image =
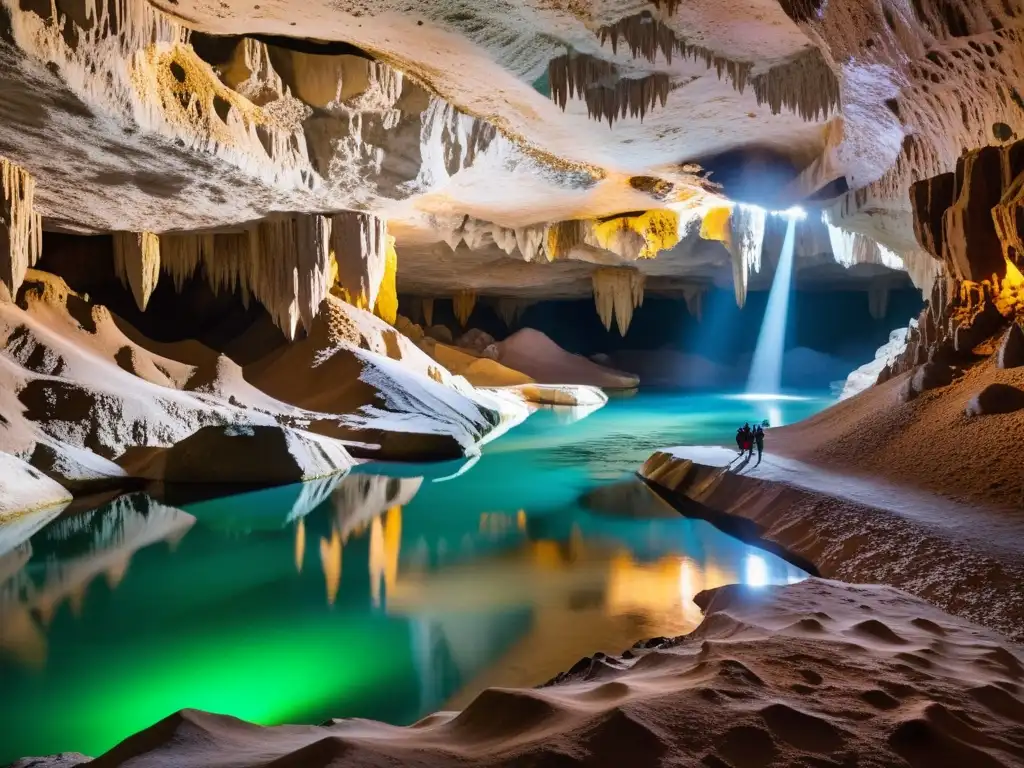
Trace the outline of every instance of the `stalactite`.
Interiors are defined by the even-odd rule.
[[[546,254],[549,261],[568,258],[572,249],[583,242],[583,222],[576,220],[566,220],[551,225],[547,228],[546,243]]]
[[[686,303],[689,314],[699,322],[702,322],[704,296],[707,290],[702,286],[686,286],[683,291],[683,296]]]
[[[3,197],[0,201],[0,280],[7,285],[12,296],[16,296],[28,268],[35,265],[42,251],[42,219],[34,210],[34,179],[23,169],[0,156],[0,173],[2,173]]]
[[[215,234],[211,249],[202,249],[202,265],[207,281],[216,295],[226,291],[230,292],[239,291],[243,304],[247,309],[252,292],[252,273],[253,263],[251,253],[251,238],[255,238],[255,233],[243,233]]]
[[[158,282],[160,273],[160,241],[158,236],[152,233],[116,232],[113,239],[113,247],[115,270],[124,285],[130,288],[139,310],[145,311],[150,297]]]
[[[453,309],[460,325],[465,328],[475,306],[477,296],[475,291],[470,289],[456,291],[452,298]]]
[[[730,217],[731,247],[739,253],[748,272],[760,272],[763,243],[767,216],[767,212],[764,208],[742,205],[738,205],[733,210]]]
[[[768,104],[773,114],[779,114],[783,107],[797,113],[805,121],[816,121],[825,119],[840,106],[840,90],[837,78],[816,47],[810,47],[789,61],[773,67],[765,73],[752,78],[752,84],[758,104]]]
[[[213,258],[214,236],[210,234],[201,235],[187,234],[160,235],[160,266],[171,278],[176,291],[180,293],[185,283],[195,272],[199,265]]]
[[[589,117],[599,121],[607,121],[610,127],[615,120],[628,116],[642,119],[657,105],[665,106],[671,86],[671,78],[666,73],[655,73],[639,78],[619,78],[614,64],[583,54],[573,53],[551,59],[548,68],[552,99],[565,111],[569,96],[585,99]]]
[[[327,295],[331,287],[331,259],[329,249],[330,226],[327,217],[319,215],[298,215],[295,220],[295,226],[298,287],[297,296],[300,320],[308,333],[311,329],[321,303]]]
[[[498,299],[495,305],[495,311],[502,320],[506,327],[510,329],[515,326],[525,310],[535,302],[522,299],[503,297]]]
[[[250,250],[252,255],[251,284],[253,294],[268,311],[277,325],[289,340],[295,339],[300,315],[298,303],[298,247],[296,222],[291,218],[260,221],[255,232],[250,233]]]
[[[383,219],[365,213],[345,212],[331,216],[331,245],[338,267],[338,283],[343,290],[349,302],[364,309],[371,309],[375,306],[381,282],[384,278],[387,242],[386,223]]]
[[[826,220],[834,259],[838,263],[847,268],[860,263],[881,263],[881,257],[878,253],[877,245],[869,238],[861,234],[845,230],[832,224]]]
[[[606,329],[610,331],[613,318],[621,336],[625,336],[630,325],[634,309],[643,303],[644,274],[632,268],[609,267],[596,269],[591,275],[596,308],[599,316]]]
[[[678,37],[670,27],[652,16],[648,11],[618,20],[613,24],[599,28],[597,33],[602,45],[610,40],[613,52],[617,53],[620,38],[625,42],[634,58],[642,56],[653,64],[659,52],[669,64],[677,53],[683,57],[704,63],[707,68],[714,68],[719,78],[726,74],[738,92],[743,93],[752,68],[752,62],[733,60],[716,54],[709,49],[698,45],[693,45]]]
[[[887,282],[879,285],[871,285],[868,290],[868,297],[869,313],[872,318],[879,320],[884,319],[888,311],[889,298],[890,288]]]
[[[460,112],[449,102],[433,95],[421,118],[420,139],[421,165],[414,185],[420,189],[427,190],[435,187],[463,169],[472,166],[480,155],[486,152],[499,135],[495,126],[486,121]]]
[[[397,278],[397,254],[394,243],[394,237],[386,234],[385,261],[385,268],[374,310],[379,317],[389,324],[394,325],[397,319],[398,309]]]
[[[434,299],[431,297],[421,297],[422,312],[424,321],[424,326],[428,328],[433,325]]]

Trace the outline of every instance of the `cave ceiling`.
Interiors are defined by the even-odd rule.
[[[926,291],[939,266],[915,241],[908,194],[910,183],[951,169],[964,149],[1019,138],[1024,130],[1022,0],[659,0],[402,1],[308,0],[0,0],[6,20],[0,42],[0,154],[35,180],[35,207],[46,229],[70,232],[233,233],[270,217],[362,211],[384,220],[397,248],[400,291],[438,297],[460,290],[533,299],[587,295],[596,269],[639,269],[649,290],[671,293],[691,285],[737,285],[737,298],[768,287],[781,238],[779,222],[758,220],[764,248],[751,255],[736,221],[708,225],[714,210],[744,202],[775,210],[799,205],[809,212],[797,245],[797,283],[865,288],[914,283]]]

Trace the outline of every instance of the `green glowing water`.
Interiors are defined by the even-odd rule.
[[[266,724],[358,716],[405,724],[435,709],[461,707],[486,685],[537,685],[593,651],[619,652],[640,638],[688,632],[701,618],[691,598],[699,590],[728,582],[787,583],[805,575],[782,560],[732,539],[705,522],[681,518],[630,475],[655,447],[731,439],[737,422],[769,418],[776,424],[798,420],[827,405],[826,398],[774,403],[747,403],[720,397],[642,394],[587,415],[566,409],[542,411],[488,447],[473,467],[371,466],[342,479],[210,500],[130,495],[101,508],[52,520],[19,545],[0,534],[0,765],[21,756],[76,751],[98,755],[128,735],[183,707],[206,709]]]

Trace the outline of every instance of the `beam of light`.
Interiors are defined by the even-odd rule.
[[[745,568],[745,582],[748,586],[757,587],[762,587],[767,585],[769,580],[768,568],[764,559],[758,555],[750,554],[746,557]]]
[[[747,391],[754,393],[777,393],[781,385],[781,371],[794,257],[795,231],[798,216],[788,217],[786,232],[776,272],[770,292],[749,375]]]
[[[780,401],[808,401],[815,398],[807,396],[785,394],[769,393],[748,392],[738,394],[724,395],[723,398],[727,399],[751,402],[760,402],[767,401],[771,402]]]

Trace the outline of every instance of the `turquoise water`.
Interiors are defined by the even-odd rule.
[[[774,424],[796,421],[828,405],[828,399],[750,403],[719,397],[644,393],[590,413],[569,409],[543,410],[485,448],[479,461],[458,465],[368,466],[344,478],[217,499],[129,495],[92,511],[26,522],[39,528],[25,541],[0,533],[0,763],[22,756],[71,750],[97,755],[126,736],[183,707],[207,709],[267,724],[357,716],[404,724],[440,708],[460,708],[486,685],[537,685],[597,650],[616,654],[640,638],[687,633],[701,620],[691,597],[700,590],[726,583],[787,583],[805,576],[798,568],[723,534],[706,522],[682,518],[631,476],[653,449],[674,444],[731,441],[737,421],[771,419]]]

